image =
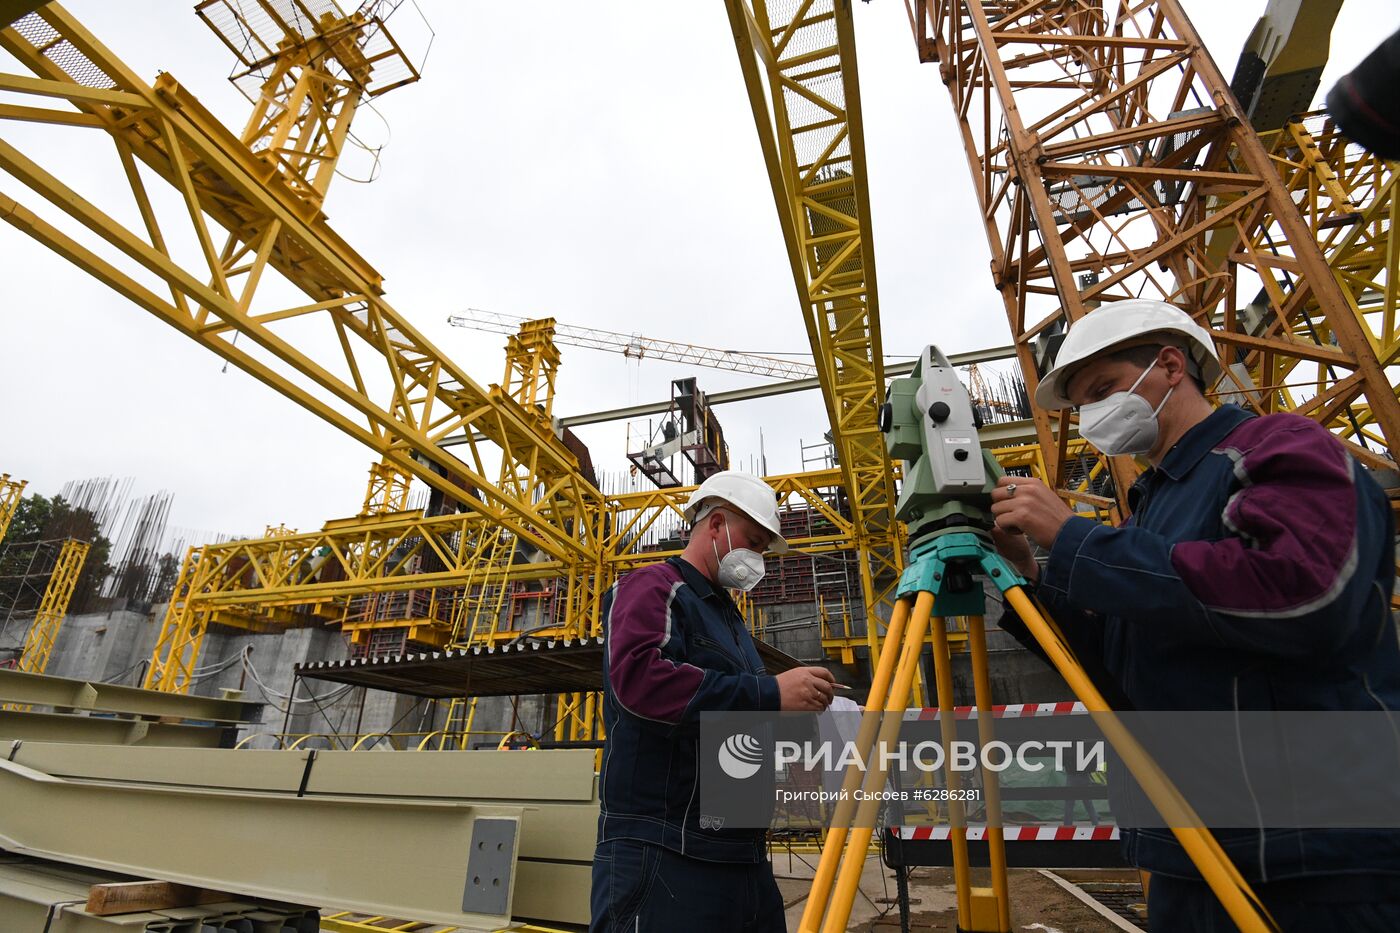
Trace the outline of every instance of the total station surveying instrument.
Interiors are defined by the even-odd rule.
[[[1207,828],[1105,702],[1058,629],[1024,588],[1026,582],[996,551],[992,541],[991,493],[1004,471],[979,439],[980,422],[954,367],[936,346],[926,347],[909,377],[892,380],[878,418],[888,454],[905,465],[895,516],[908,526],[909,554],[880,651],[855,747],[871,768],[848,768],[799,927],[800,933],[845,931],[869,847],[887,774],[886,757],[871,751],[896,745],[925,642],[931,642],[942,737],[945,745],[953,740],[956,729],[947,618],[965,619],[980,742],[991,742],[994,727],[984,623],[984,580],[993,583],[1022,620],[1152,801],[1236,924],[1247,933],[1266,933],[1279,929]],[[966,933],[1011,933],[1006,861],[997,776],[984,768],[982,785],[986,810],[990,886],[974,886],[969,862],[966,813],[958,794],[960,774],[945,763],[959,932]]]

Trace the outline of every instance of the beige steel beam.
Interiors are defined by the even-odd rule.
[[[308,908],[226,901],[191,907],[154,908],[99,917],[85,908],[92,887],[125,880],[122,876],[11,855],[0,855],[0,928],[9,931],[50,931],[54,933],[172,933],[197,930],[240,930],[249,933],[318,933],[317,912]]]
[[[132,687],[0,669],[0,701],[16,704],[165,720],[185,720],[226,724],[255,723],[261,720],[262,704],[242,700],[197,696],[180,696]]]
[[[103,745],[140,745],[209,748],[232,747],[236,739],[236,726],[207,726],[67,713],[49,713],[0,709],[0,739]]]
[[[215,750],[0,742],[0,848],[126,874],[230,892],[238,896],[360,911],[482,930],[498,930],[515,915],[551,922],[585,923],[598,809],[592,750],[403,753]],[[477,872],[476,853],[491,820],[506,820],[514,831],[502,850],[510,859]],[[485,899],[494,877],[508,896],[505,909],[489,914],[464,908]]]

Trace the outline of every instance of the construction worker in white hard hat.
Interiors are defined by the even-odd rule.
[[[1259,415],[1232,404],[1214,406],[1208,398],[1223,373],[1211,335],[1180,309],[1162,301],[1126,300],[1103,305],[1074,324],[1034,396],[1041,409],[1077,408],[1081,436],[1105,454],[1140,456],[1148,465],[1126,496],[1133,516],[1117,528],[1077,514],[1037,479],[1008,475],[993,492],[994,541],[1058,622],[1081,661],[1118,706],[1143,711],[1400,710],[1400,650],[1389,606],[1395,575],[1393,514],[1379,484],[1318,421],[1290,413]],[[1286,932],[1400,930],[1400,833],[1392,829],[1265,828],[1216,830],[1222,845]],[[1152,931],[1228,930],[1235,926],[1167,830],[1124,828],[1121,835],[1129,863],[1150,873],[1148,913]],[[1008,611],[1001,626],[1037,651],[1020,620]],[[1376,753],[1393,762],[1400,748],[1377,748]],[[1043,563],[1033,558],[1032,542],[1048,554]]]
[[[699,717],[703,711],[823,711],[833,701],[834,677],[822,667],[798,667],[775,676],[768,673],[729,590],[749,591],[765,574],[764,552],[785,553],[775,491],[758,477],[732,470],[713,474],[695,489],[684,510],[691,534],[682,554],[628,573],[605,597],[602,608],[605,648],[604,723],[607,735],[599,781],[601,807],[592,882],[590,931],[785,931],[784,906],[767,857],[765,830],[723,826],[723,820],[700,812]]]

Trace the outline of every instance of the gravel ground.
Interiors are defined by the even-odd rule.
[[[1048,878],[1034,870],[1018,869],[1009,872],[1012,931],[1032,933],[1118,933],[1121,929]],[[871,855],[865,865],[858,894],[847,929],[861,933],[888,933],[900,930],[894,874]],[[955,892],[951,868],[916,868],[910,882],[912,931],[952,931],[956,928]],[[776,852],[774,858],[774,870],[787,907],[788,930],[796,931],[805,905],[816,855]],[[1077,880],[1135,883],[1136,873],[1125,871],[1066,872]]]

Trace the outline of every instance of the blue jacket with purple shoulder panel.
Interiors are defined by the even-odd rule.
[[[763,830],[701,827],[698,810],[699,718],[703,711],[778,711],[781,702],[776,678],[766,673],[760,655],[732,598],[684,560],[675,557],[628,573],[605,596],[602,606],[605,652],[604,724],[607,731],[600,780],[599,840],[632,839],[658,844],[691,857],[728,862],[757,862],[767,859]]]
[[[1148,469],[1128,492],[1132,518],[1117,529],[1083,517],[1072,517],[1058,534],[1034,591],[1084,662],[1109,680],[1104,686],[1138,710],[1400,710],[1400,647],[1389,605],[1396,568],[1391,506],[1380,486],[1333,436],[1312,419],[1283,413],[1260,417],[1226,404],[1188,431],[1155,468]],[[1400,830],[1321,830],[1288,828],[1217,831],[1225,849],[1250,881],[1360,872],[1400,875]],[[1124,829],[1124,853],[1134,866],[1178,877],[1200,877],[1169,830]],[[1007,611],[1002,627],[1033,646],[1021,620]]]

